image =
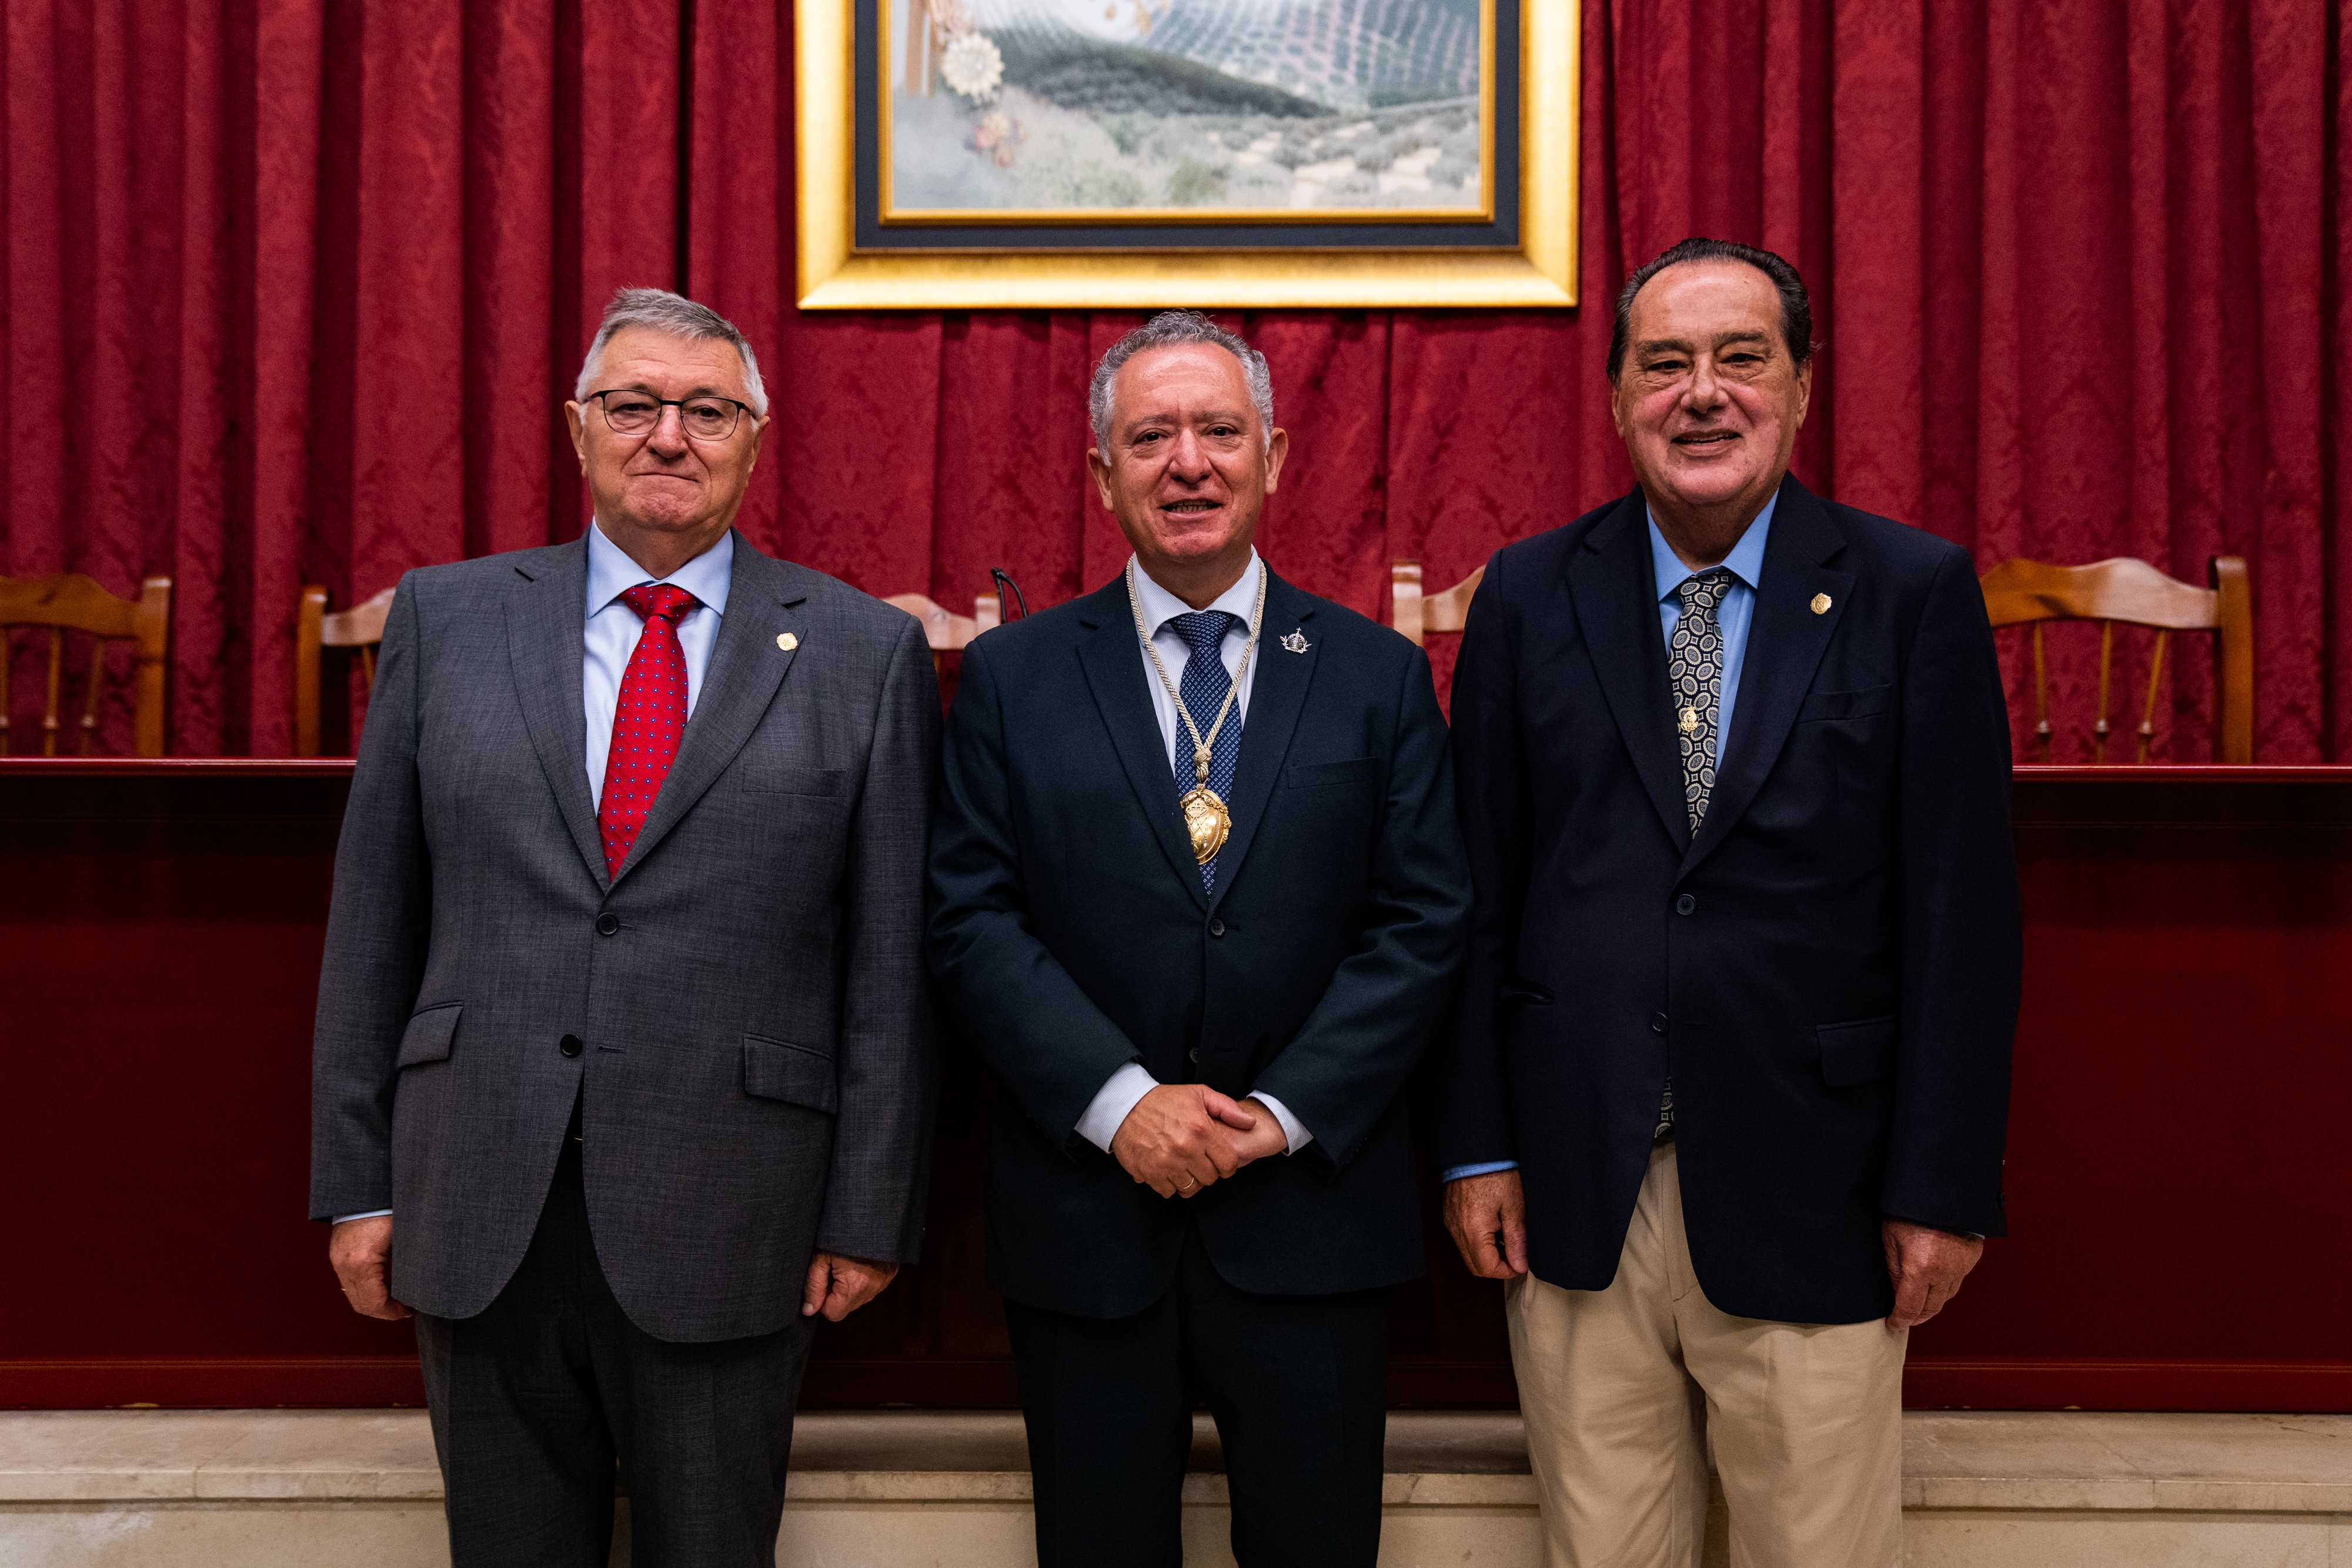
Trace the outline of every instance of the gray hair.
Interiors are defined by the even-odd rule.
[[[574,401],[583,400],[593,392],[605,346],[619,331],[635,327],[688,340],[724,340],[736,350],[741,361],[749,403],[755,417],[766,417],[768,402],[753,350],[744,337],[730,322],[709,308],[667,290],[647,287],[619,288],[604,312],[601,324],[583,361],[575,387]]]
[[[1251,400],[1261,423],[1261,444],[1269,446],[1275,420],[1270,372],[1265,358],[1241,338],[1218,327],[1209,317],[1192,309],[1164,311],[1119,340],[1107,351],[1094,371],[1088,393],[1089,415],[1098,454],[1108,462],[1114,382],[1120,368],[1138,353],[1153,349],[1188,343],[1209,343],[1229,351],[1241,364]]]

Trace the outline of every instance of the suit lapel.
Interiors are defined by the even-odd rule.
[[[1231,835],[1218,856],[1213,910],[1233,886],[1282,773],[1284,760],[1303,709],[1320,649],[1311,622],[1315,609],[1313,599],[1269,572],[1266,599],[1236,768]],[[1309,638],[1306,653],[1292,654],[1278,641],[1295,629]]]
[[[528,734],[568,831],[600,886],[608,881],[602,843],[585,768],[585,724],[583,688],[584,653],[586,540],[532,553],[528,566],[519,561],[515,570],[526,580],[509,595],[507,615],[511,668]]]
[[[1735,705],[1717,780],[1698,833],[1686,849],[1682,869],[1685,874],[1719,843],[1748,808],[1784,746],[1825,650],[1846,608],[1854,578],[1826,565],[1844,549],[1844,538],[1818,500],[1791,476],[1783,481],[1771,522]],[[1818,614],[1811,608],[1817,596],[1827,594],[1828,605]]]
[[[1638,488],[1587,536],[1584,553],[1570,564],[1570,588],[1591,663],[1622,739],[1664,828],[1677,847],[1687,849],[1690,835],[1678,745],[1672,727],[1670,689],[1643,493]]]
[[[802,626],[796,610],[807,596],[793,583],[794,570],[757,551],[738,533],[735,538],[726,610],[695,706],[675,759],[644,825],[614,880],[626,876],[686,815],[730,764],[762,719],[798,653],[780,645],[779,637]]]
[[[1123,578],[1080,602],[1081,620],[1093,632],[1080,645],[1078,657],[1101,716],[1132,789],[1172,870],[1205,912],[1208,901],[1177,800],[1174,777],[1144,680],[1158,678],[1145,666]],[[1248,727],[1244,726],[1244,765],[1247,764]]]

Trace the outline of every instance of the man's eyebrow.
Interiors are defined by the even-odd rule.
[[[1644,354],[1669,350],[1689,353],[1693,345],[1690,340],[1678,338],[1662,338],[1640,340],[1634,347],[1636,352]],[[1713,346],[1719,347],[1733,343],[1754,342],[1770,345],[1772,341],[1770,334],[1761,330],[1750,329],[1723,333],[1711,340]]]
[[[1182,423],[1182,416],[1172,413],[1161,413],[1138,415],[1124,423],[1121,429],[1131,432],[1150,426]],[[1209,410],[1192,416],[1200,423],[1244,423],[1247,416],[1241,412]]]
[[[740,402],[744,401],[733,393],[718,387],[706,383],[695,387],[681,394],[679,401],[709,396],[723,398],[729,401]],[[643,392],[649,396],[659,396],[659,392],[642,381],[638,381],[608,390]]]

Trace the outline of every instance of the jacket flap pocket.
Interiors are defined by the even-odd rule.
[[[848,770],[788,768],[746,770],[741,787],[749,791],[827,798],[845,794]]]
[[[830,1114],[838,1112],[838,1087],[833,1058],[816,1051],[764,1037],[748,1034],[743,1037],[743,1087],[752,1096],[787,1102]]]
[[[1370,757],[1339,761],[1293,764],[1286,770],[1286,785],[1293,789],[1348,784],[1372,780],[1377,777],[1378,758]]]
[[[1897,1033],[1896,1019],[1889,1017],[1825,1025],[1817,1028],[1823,1080],[1832,1089],[1851,1087],[1891,1078],[1895,1071]]]
[[[446,1060],[451,1054],[455,1034],[462,1010],[461,1003],[446,1003],[420,1010],[412,1017],[404,1033],[396,1061],[396,1069]]]
[[[1856,719],[1879,714],[1887,708],[1893,689],[1891,683],[1860,690],[1812,692],[1805,699],[1797,716],[1797,722]]]

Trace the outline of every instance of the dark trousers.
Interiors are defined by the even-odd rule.
[[[1374,1568],[1380,1537],[1390,1292],[1386,1289],[1323,1296],[1269,1296],[1241,1291],[1222,1280],[1194,1234],[1189,1237],[1175,1281],[1156,1304],[1128,1319],[1092,1320],[1007,1301],[1007,1313],[1029,1440],[1040,1568],[1181,1568],[1181,1490],[1187,1467],[1195,1390],[1214,1416],[1223,1450],[1232,1509],[1232,1549],[1240,1568]]]
[[[537,1229],[517,1273],[489,1308],[471,1319],[416,1318],[433,1433],[445,1481],[453,1568],[606,1568],[613,1530],[616,1462],[627,1474],[634,1568],[772,1568],[782,1507],[793,1413],[813,1334],[807,1321],[766,1336],[705,1343],[664,1343],[635,1328],[614,1300],[590,1239],[578,1146],[569,1137]]]

